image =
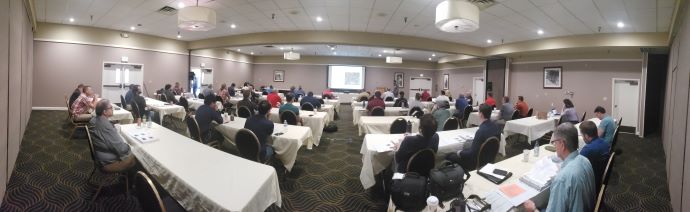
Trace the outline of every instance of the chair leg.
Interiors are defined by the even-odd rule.
[[[99,184],[98,187],[98,188],[96,192],[92,198],[91,200],[92,204],[97,198],[103,186],[104,185]]]

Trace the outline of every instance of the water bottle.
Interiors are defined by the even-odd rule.
[[[411,133],[412,127],[412,123],[409,119],[407,122],[406,131],[407,133]]]
[[[365,108],[366,108],[366,101],[362,101],[362,107]]]
[[[535,157],[539,157],[539,148],[540,148],[539,146],[539,142],[537,141],[535,141],[534,150],[534,155]]]
[[[147,127],[150,128],[151,128],[152,124],[152,118],[154,114],[153,111],[149,111],[149,114],[147,120]]]
[[[287,120],[284,120],[284,128],[287,128],[288,127],[288,123]]]

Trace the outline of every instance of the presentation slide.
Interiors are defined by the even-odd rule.
[[[359,90],[364,89],[365,77],[365,66],[342,66],[332,65],[328,67],[328,87],[331,89],[352,89]]]

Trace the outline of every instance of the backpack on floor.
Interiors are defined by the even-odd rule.
[[[437,169],[431,169],[429,176],[429,189],[431,194],[435,196],[441,201],[446,201],[455,198],[459,197],[462,193],[464,184],[470,177],[469,173],[464,170],[461,166],[450,162],[446,162]]]
[[[391,198],[397,210],[408,211],[420,211],[425,208],[427,204],[426,200],[429,194],[427,190],[427,185],[428,183],[427,178],[416,173],[412,172],[407,172],[403,178],[394,180],[391,187]]]
[[[328,132],[336,132],[338,131],[338,127],[337,127],[336,123],[332,122],[328,124],[324,127],[323,131]]]

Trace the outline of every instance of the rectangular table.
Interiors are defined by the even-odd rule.
[[[477,126],[481,124],[480,118],[479,116],[479,112],[471,112],[468,118],[467,125],[469,126],[473,126],[473,125]],[[500,111],[498,110],[493,110],[491,116],[491,120],[495,121],[499,119],[500,119]]]
[[[298,150],[302,145],[306,144],[308,145],[313,143],[311,128],[302,126],[288,125],[287,131],[283,124],[274,123],[274,133],[272,136],[272,145],[271,145],[276,153],[276,158],[279,158],[289,172],[292,168],[296,160]],[[239,130],[244,128],[246,120],[245,118],[235,117],[234,121],[230,121],[226,123],[216,126],[216,128],[224,137],[228,141],[234,144],[235,136]],[[277,137],[275,134],[280,132],[285,133]]]
[[[109,120],[114,121],[119,121],[120,124],[128,124],[133,122],[133,117],[131,112],[124,109],[118,106],[113,103],[110,104],[113,108],[113,116],[109,118]],[[95,116],[95,112],[94,110],[94,114]],[[120,109],[115,109],[118,108]]]
[[[412,132],[418,132],[419,124],[419,119],[409,116],[364,116],[360,118],[358,123],[359,129],[359,136],[362,136],[364,134],[390,134],[390,128],[393,122],[398,118],[402,118],[408,120],[412,122]]]
[[[391,164],[394,158],[394,151],[380,152],[379,150],[386,147],[391,141],[402,141],[404,134],[367,134],[364,139],[360,152],[363,155],[362,158],[363,165],[360,174],[360,180],[365,190],[371,187],[375,184],[375,176]],[[462,149],[463,145],[467,140],[459,138],[469,136],[473,137],[478,128],[467,128],[463,129],[437,132],[439,136],[439,143],[438,150],[436,154],[437,158],[442,157],[448,153],[455,152]]]
[[[362,105],[363,105],[361,101],[353,101],[351,104],[351,105],[353,108],[357,106],[362,107]],[[386,101],[384,102],[386,107],[393,107],[395,102],[393,101]],[[368,103],[367,104],[368,106]]]
[[[536,115],[531,117],[529,117],[513,120],[507,121],[504,127],[503,132],[501,136],[501,140],[499,149],[499,153],[505,156],[506,138],[513,134],[520,134],[528,136],[528,141],[532,141],[537,139],[554,130],[558,121],[560,117],[558,116],[550,117],[544,120],[537,119]]]
[[[319,146],[320,141],[325,125],[329,122],[328,113],[324,112],[302,111],[301,109],[299,116],[302,119],[304,126],[311,128],[313,136],[313,142],[308,144],[307,145],[307,149],[312,149],[313,145]],[[275,123],[281,123],[279,115],[279,108],[272,108],[270,112],[269,119],[270,120]]]
[[[191,97],[193,98],[187,98],[187,100],[189,104],[189,108],[196,110],[202,105],[204,104],[204,99],[202,99]],[[220,101],[216,101],[216,103],[218,110],[222,110],[223,109],[223,105]],[[180,96],[180,95],[176,95],[175,97],[179,102]]]
[[[352,99],[355,98],[360,94],[358,93],[347,93],[337,92],[333,92],[333,95],[337,97],[338,97],[341,103],[350,103],[354,100]]]
[[[146,97],[145,99],[146,101],[147,107],[148,107],[157,112],[160,114],[160,121],[162,122],[164,116],[169,114],[170,115],[181,120],[184,120],[186,113],[183,107],[181,106],[167,103],[154,99]]]
[[[409,108],[395,107],[386,107],[384,110],[384,115],[387,116],[404,116],[408,114]],[[368,111],[360,106],[357,106],[353,107],[353,125],[357,125],[361,116],[368,116]]]
[[[328,118],[327,123],[329,123],[332,121],[334,121],[335,115],[335,106],[333,105],[327,104],[323,104],[317,111],[321,112],[325,112],[328,113]],[[293,102],[292,104],[297,107],[300,108],[301,108],[300,103],[298,102]]]
[[[132,147],[132,152],[141,164],[186,210],[193,211],[263,211],[273,204],[280,206],[282,202],[277,174],[273,167],[244,159],[224,152],[198,142],[156,124],[149,128],[139,128],[134,124],[122,125],[120,133]],[[138,132],[146,132],[158,139],[154,142],[143,144],[130,135]]]

